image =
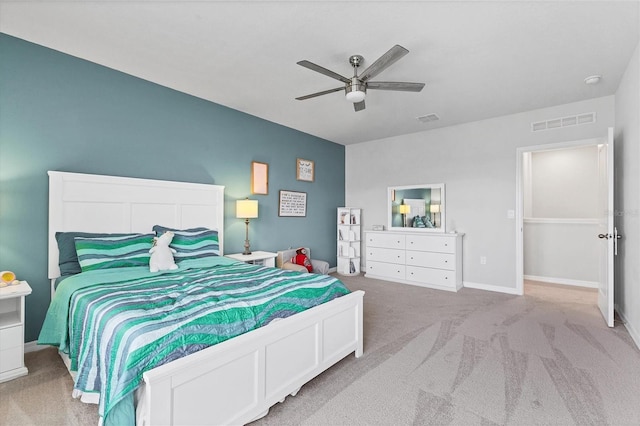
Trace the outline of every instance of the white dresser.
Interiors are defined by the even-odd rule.
[[[365,239],[366,249],[366,277],[375,278],[426,287],[450,291],[456,291],[462,287],[462,234],[452,233],[416,233],[385,231],[367,231]]]

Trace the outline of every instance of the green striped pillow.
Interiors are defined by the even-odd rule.
[[[154,234],[129,234],[127,235],[90,238],[82,237],[75,237],[75,244],[79,262],[83,272],[92,270],[112,268],[140,266],[149,266],[150,256],[149,250],[152,248]]]
[[[158,237],[167,231],[175,232],[170,247],[176,250],[174,257],[176,263],[189,259],[194,259],[213,256],[220,256],[218,230],[201,227],[181,230],[164,227],[159,225],[154,225],[153,230]]]

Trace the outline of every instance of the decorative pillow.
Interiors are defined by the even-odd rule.
[[[218,234],[218,230],[201,227],[181,230],[155,225],[152,230],[159,236],[168,231],[174,232],[174,236],[172,241],[170,247],[176,250],[174,257],[176,263],[189,259],[194,259],[220,255]]]
[[[82,272],[99,269],[141,266],[148,266],[150,259],[150,250],[153,244],[153,234],[129,234],[122,236],[109,236],[92,238],[80,237],[75,237],[75,244],[78,257]]]
[[[130,234],[91,233],[85,232],[56,232],[55,237],[58,245],[59,257],[59,265],[61,276],[67,276],[77,274],[83,271],[82,270],[78,258],[75,245],[75,237],[85,237],[90,238],[116,236],[125,236]]]

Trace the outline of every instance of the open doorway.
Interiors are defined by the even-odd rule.
[[[598,304],[598,290],[601,280],[600,243],[596,237],[601,225],[602,201],[599,195],[600,156],[606,139],[599,138],[570,142],[528,147],[518,149],[517,224],[518,228],[517,249],[517,285],[519,294],[528,294],[554,300],[567,300],[580,301],[590,305]]]

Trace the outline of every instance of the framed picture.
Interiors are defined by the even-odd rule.
[[[255,194],[268,195],[268,164],[254,161],[251,164],[251,193]]]
[[[314,180],[314,161],[297,158],[296,176],[297,180],[313,182]]]
[[[306,217],[306,209],[307,193],[303,192],[290,191],[286,190],[279,190],[279,216],[286,217]]]

